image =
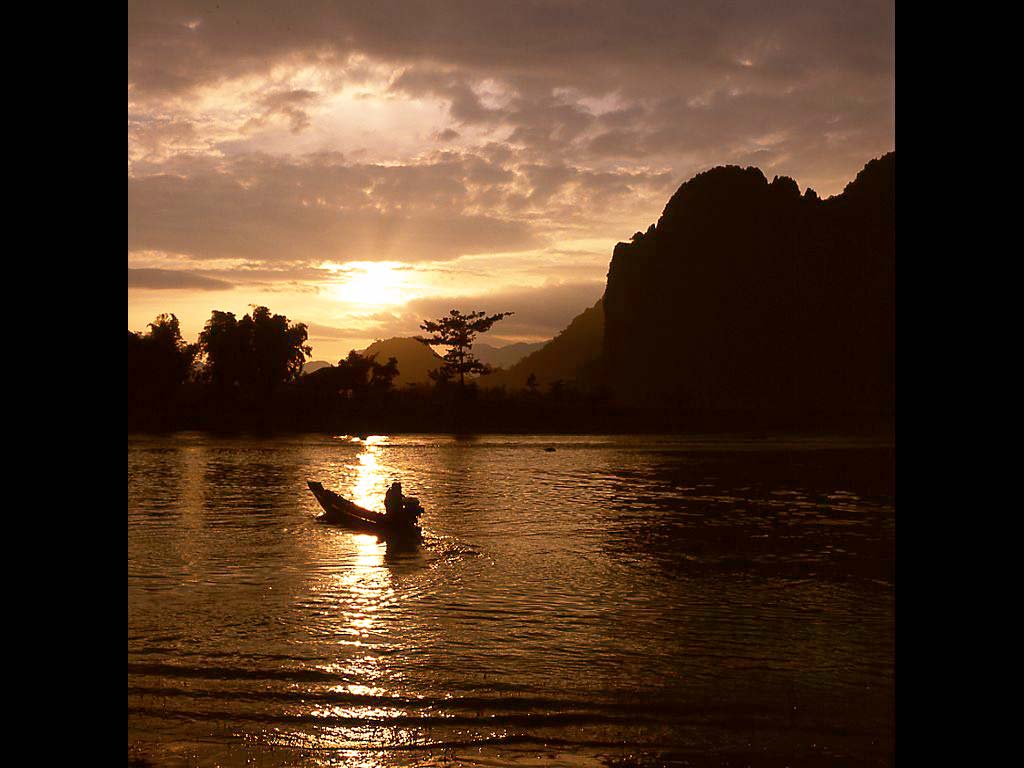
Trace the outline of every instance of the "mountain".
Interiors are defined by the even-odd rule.
[[[770,183],[758,168],[716,167],[685,182],[668,202],[657,224],[614,248],[605,295],[604,363],[613,392],[624,402],[697,411],[784,415],[809,419],[816,415],[894,415],[895,327],[895,152],[868,163],[841,194],[822,201],[810,188],[801,196],[795,180],[778,176]]]
[[[504,386],[512,390],[524,388],[531,374],[535,376],[539,387],[543,388],[555,380],[580,382],[587,377],[601,353],[604,328],[604,316],[601,299],[592,306],[572,320],[568,327],[552,340],[508,369],[483,377],[479,382],[486,387]]]
[[[500,347],[496,347],[483,343],[476,343],[473,347],[473,353],[483,362],[493,367],[508,368],[530,354],[542,348],[547,342],[540,342],[536,343],[516,343]]]
[[[305,362],[302,369],[302,375],[307,375],[323,368],[331,367],[332,363],[320,360],[314,360]]]
[[[394,383],[397,388],[410,384],[429,383],[429,372],[438,368],[443,364],[441,357],[434,352],[432,348],[412,338],[395,337],[389,339],[376,341],[360,353],[364,356],[376,356],[376,362],[384,364],[391,356],[398,360],[399,374]]]

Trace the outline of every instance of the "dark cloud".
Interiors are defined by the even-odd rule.
[[[486,107],[474,91],[470,82],[462,74],[452,74],[427,70],[408,69],[395,79],[391,86],[391,91],[415,97],[432,96],[438,97],[448,102],[451,116],[460,123],[476,123],[499,122],[506,118],[505,110]]]
[[[225,281],[207,277],[191,272],[185,271],[147,268],[128,268],[128,288],[138,288],[156,290],[168,290],[179,289],[213,291],[232,289],[232,285]]]
[[[298,285],[329,280],[332,274],[329,269],[322,269],[302,263],[275,263],[264,266],[241,265],[230,268],[204,268],[203,273],[210,277],[228,281],[237,286],[259,286],[264,287],[282,283]]]
[[[635,156],[637,145],[622,134],[599,136],[614,128],[651,128],[677,152],[693,151],[687,130],[679,136],[658,127],[668,119],[700,120],[698,114],[670,106],[673,100],[699,108],[720,93],[770,101],[773,113],[789,115],[784,125],[796,133],[807,118],[838,114],[847,119],[867,105],[883,102],[884,144],[892,145],[894,102],[894,3],[886,0],[823,0],[819,2],[742,0],[726,3],[715,0],[604,0],[584,3],[558,0],[511,3],[500,0],[383,0],[365,5],[313,0],[299,4],[252,0],[210,4],[201,0],[128,3],[128,74],[131,99],[156,98],[246,75],[275,75],[283,67],[309,65],[342,71],[355,80],[371,71],[373,62],[398,70],[391,91],[419,97],[429,95],[448,101],[451,118],[463,124],[503,123],[516,143],[542,150],[583,139],[598,156]],[[723,116],[714,122],[756,139],[758,115],[738,114],[719,97],[709,111]],[[302,104],[256,92],[255,105],[278,110],[300,131],[308,119]],[[875,137],[846,136],[848,141],[863,141],[862,160],[887,150]],[[614,96],[621,106],[596,113],[580,99]],[[501,97],[493,104],[481,96],[484,82]],[[309,94],[300,88],[285,93]]]
[[[591,139],[586,148],[589,154],[598,157],[638,158],[644,153],[640,146],[641,136],[635,132],[619,129],[613,129],[600,134]]]
[[[310,118],[304,107],[314,102],[318,94],[306,89],[292,89],[270,93],[259,100],[259,104],[264,110],[261,116],[250,119],[243,127],[247,129],[264,125],[275,116],[281,116],[288,122],[293,133],[298,133],[310,126]]]
[[[502,0],[381,0],[363,5],[314,0],[298,4],[254,0],[217,3],[170,0],[129,3],[128,24],[130,98],[146,101],[244,75],[267,75],[289,66],[311,65],[357,77],[374,63],[397,73],[391,81],[391,93],[444,100],[455,123],[503,129],[503,137],[541,162],[647,161],[673,165],[678,180],[707,166],[730,162],[771,142],[781,144],[770,172],[803,173],[808,183],[830,184],[853,176],[866,160],[894,148],[894,3],[884,0],[803,2],[635,0],[506,2]],[[308,126],[307,92],[300,89],[252,97],[264,120],[280,114],[296,132]]]
[[[555,83],[601,93],[622,83],[650,92],[672,86],[674,80],[698,81],[727,76],[738,80],[788,80],[831,67],[868,77],[890,75],[894,61],[894,7],[892,2],[828,0],[812,3],[787,0],[771,3],[748,0],[726,3],[710,0],[682,3],[675,0],[582,2],[543,1],[509,3],[502,0],[385,0],[356,4],[312,0],[300,4],[253,0],[210,4],[202,0],[171,0],[159,3],[135,1],[128,8],[129,82],[142,91],[176,91],[244,74],[264,73],[281,62],[314,63],[344,61],[355,53],[404,64],[427,62],[444,71],[471,69],[481,77],[498,77],[516,82],[523,90]]]

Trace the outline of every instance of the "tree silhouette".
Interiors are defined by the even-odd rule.
[[[286,316],[277,314],[272,315],[267,307],[256,306],[252,314],[251,321],[248,315],[242,319],[244,324],[248,319],[252,324],[252,344],[255,357],[257,376],[261,386],[266,392],[280,384],[295,381],[301,374],[303,363],[306,357],[311,356],[312,347],[306,344],[308,336],[305,323],[290,324]]]
[[[390,356],[385,364],[378,364],[374,358],[369,385],[371,391],[379,393],[389,392],[393,387],[394,379],[400,374],[397,358]]]
[[[248,378],[245,371],[245,342],[239,329],[239,325],[233,313],[214,310],[199,336],[198,343],[199,351],[204,363],[202,378],[222,389],[242,386]]]
[[[332,377],[338,392],[349,398],[361,398],[367,393],[382,394],[391,390],[395,378],[399,373],[397,359],[391,356],[385,364],[378,364],[374,356],[366,357],[352,349],[346,358],[340,360],[335,368],[329,370],[327,375]]]
[[[222,389],[238,388],[244,391],[268,395],[279,385],[297,380],[301,373],[303,361],[311,354],[312,348],[306,344],[307,336],[306,326],[301,323],[293,324],[283,315],[272,315],[267,307],[258,306],[239,321],[231,312],[213,311],[199,337],[199,349],[205,361],[204,377]]]
[[[128,343],[129,391],[134,380],[160,390],[177,387],[187,378],[197,350],[195,345],[186,344],[181,337],[179,321],[174,314],[161,314],[148,327],[148,334],[128,332]]]
[[[128,332],[128,397],[129,421],[135,416],[161,418],[171,407],[180,387],[189,376],[198,346],[185,343],[181,337],[179,320],[172,314],[161,314],[149,325],[147,334]]]
[[[489,367],[471,354],[472,346],[478,334],[486,332],[497,322],[514,313],[508,312],[489,315],[482,311],[464,314],[453,308],[448,315],[434,320],[425,320],[420,327],[432,335],[428,337],[417,337],[421,342],[433,346],[446,346],[450,348],[443,358],[445,362],[437,376],[437,381],[446,381],[457,375],[459,379],[460,387],[465,388],[465,375],[480,374],[490,371]]]

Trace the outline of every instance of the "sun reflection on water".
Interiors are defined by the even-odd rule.
[[[392,743],[403,738],[389,722],[408,714],[405,709],[387,704],[388,697],[397,695],[395,670],[390,668],[387,652],[391,630],[388,621],[397,604],[394,575],[385,560],[387,546],[372,535],[347,533],[332,540],[331,548],[343,548],[324,554],[330,560],[342,556],[331,569],[323,586],[331,596],[332,604],[330,633],[339,649],[338,661],[324,666],[340,678],[338,685],[329,687],[332,692],[351,694],[355,699],[351,702],[314,706],[307,710],[308,715],[323,723],[316,728],[316,735],[295,733],[295,737],[322,748],[335,749]],[[337,482],[340,492],[362,507],[382,512],[384,494],[391,478],[382,451],[386,438],[381,435],[349,439],[361,448],[354,460],[346,464]],[[367,725],[339,724],[337,720],[367,721]]]
[[[386,439],[382,436],[369,436],[365,438],[354,438],[362,444],[364,449],[357,457],[358,464],[347,467],[356,471],[356,478],[351,491],[351,500],[362,507],[374,511],[380,511],[389,481],[389,469],[381,464],[381,447]]]
[[[345,620],[344,633],[361,639],[385,630],[377,625],[377,614],[391,603],[395,596],[391,574],[384,562],[386,546],[371,535],[354,535],[353,539],[356,549],[353,557],[337,577],[342,593],[342,614]]]

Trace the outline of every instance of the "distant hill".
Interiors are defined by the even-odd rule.
[[[585,376],[601,355],[604,330],[604,315],[602,301],[598,300],[593,307],[589,308],[572,320],[568,327],[552,340],[508,369],[483,377],[479,382],[486,387],[504,386],[511,390],[524,389],[531,374],[535,375],[539,387],[543,389],[558,379],[567,382],[578,381]]]
[[[399,375],[394,383],[397,388],[410,384],[429,383],[429,371],[438,369],[443,363],[442,359],[428,346],[413,338],[403,337],[395,337],[384,340],[378,340],[360,352],[365,356],[375,356],[377,362],[383,364],[392,356],[398,360]]]
[[[311,361],[305,362],[302,369],[302,375],[307,375],[323,368],[331,367],[332,363],[320,360]]]
[[[533,343],[515,343],[500,347],[496,347],[485,343],[476,343],[473,347],[473,353],[483,362],[495,368],[509,368],[528,355],[544,347],[548,341]]]
[[[780,176],[769,182],[759,168],[719,167],[700,174],[683,184],[668,202],[657,224],[615,247],[604,296],[605,322],[604,363],[613,392],[625,403],[698,411],[769,415],[806,421],[818,414],[825,418],[893,415],[895,375],[895,152],[868,163],[843,193],[823,201],[809,188],[801,195],[796,181]]]

